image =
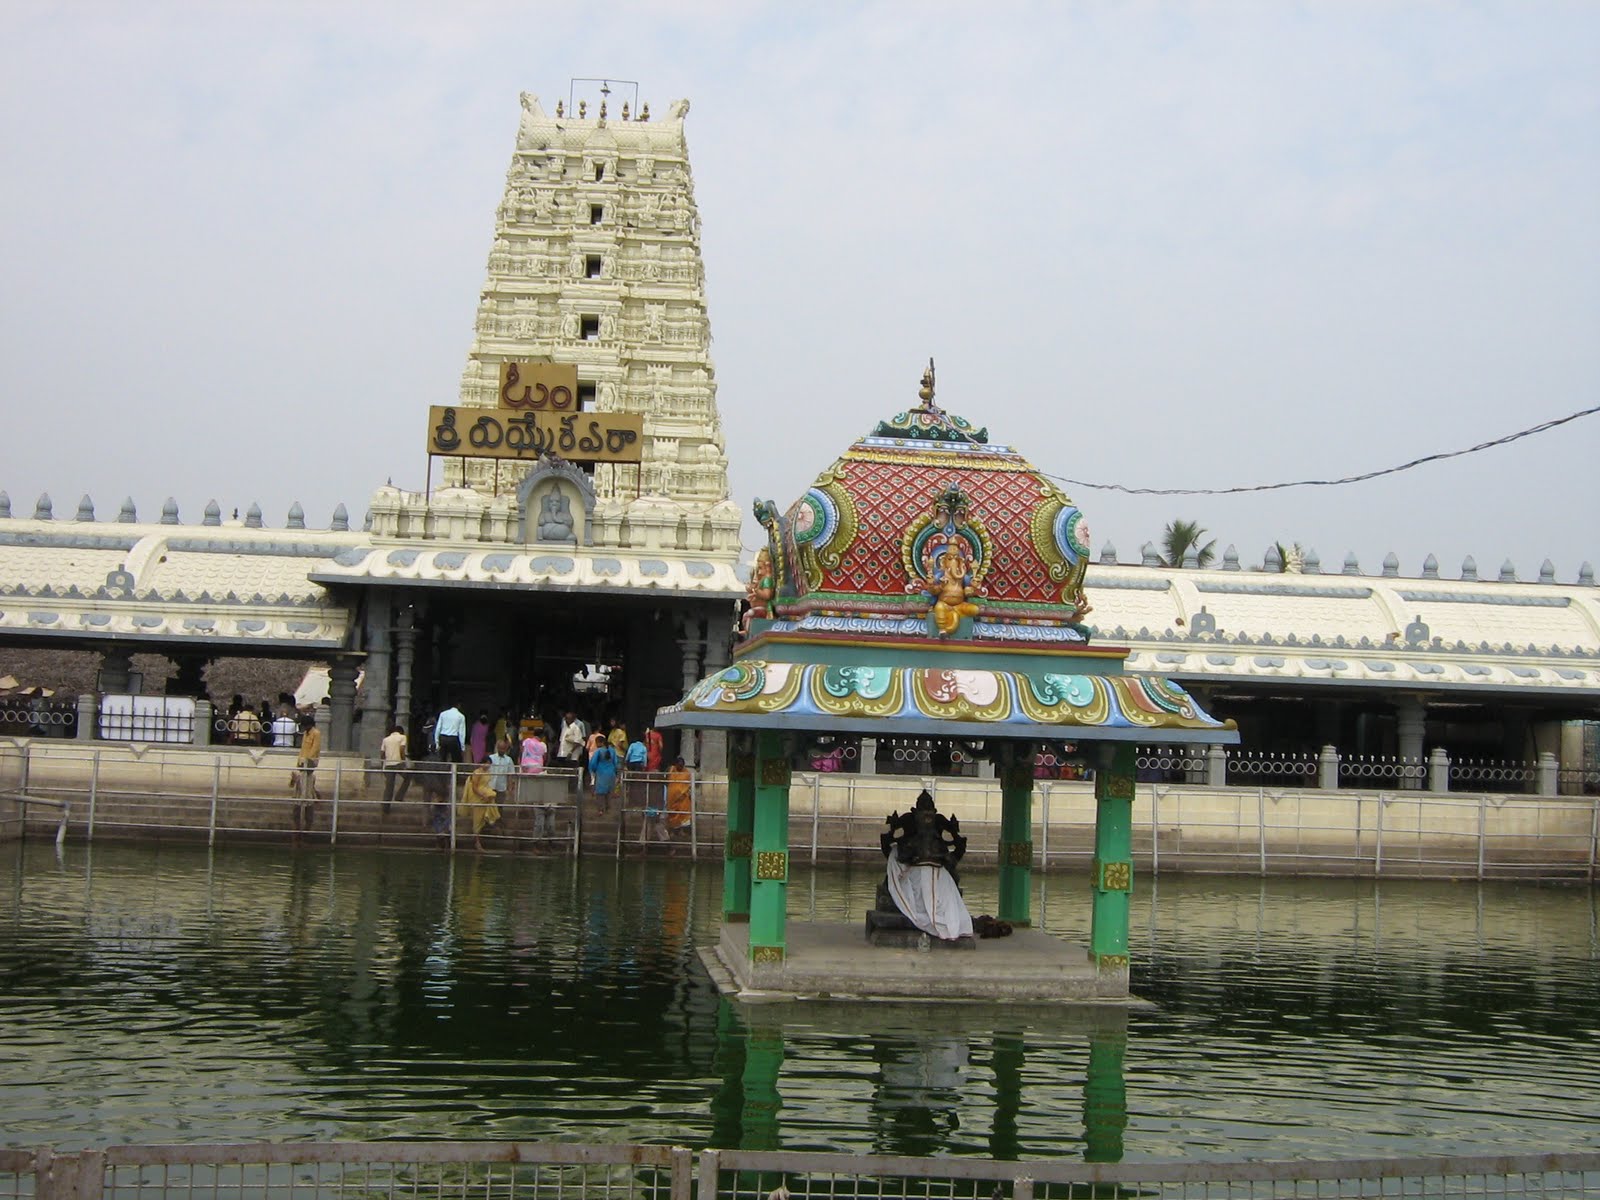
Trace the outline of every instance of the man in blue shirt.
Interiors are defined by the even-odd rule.
[[[459,763],[463,761],[463,747],[467,730],[465,716],[456,705],[452,704],[439,714],[435,724],[434,733],[435,748],[441,761]]]

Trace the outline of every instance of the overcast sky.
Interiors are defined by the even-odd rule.
[[[655,112],[690,97],[688,126],[734,500],[791,499],[871,422],[913,402],[923,362],[938,359],[940,401],[1062,477],[1143,486],[1213,487],[1353,473],[1484,440],[1600,403],[1600,5],[1539,3],[1103,4],[454,4],[450,6],[8,3],[0,6],[0,401],[0,483],[22,516],[45,489],[66,517],[86,490],[108,520],[127,494],[151,520],[169,494],[193,522],[213,496],[228,510],[259,500],[273,525],[297,498],[318,525],[342,499],[358,522],[375,485],[423,486],[426,406],[454,400],[525,89],[552,107],[576,75],[636,79]],[[1196,519],[1254,563],[1272,540],[1303,542],[1335,571],[1351,549],[1370,572],[1392,548],[1412,575],[1430,550],[1453,576],[1467,552],[1491,575],[1508,555],[1526,579],[1548,555],[1564,580],[1600,552],[1597,416],[1517,445],[1365,485],[1244,496],[1145,499],[1071,486],[1095,533],[1129,559],[1173,517]]]

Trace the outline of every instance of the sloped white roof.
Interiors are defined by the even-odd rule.
[[[1298,682],[1426,689],[1522,690],[1529,688],[1600,694],[1600,589],[1588,585],[1308,574],[1255,571],[1102,565],[1090,568],[1086,584],[1097,642],[1130,645],[1129,669],[1159,672],[1185,680],[1290,679]]]
[[[311,577],[319,583],[414,584],[476,588],[531,587],[543,590],[624,593],[653,591],[727,598],[743,597],[745,590],[730,559],[715,556],[653,551],[638,553],[599,548],[458,545],[390,539],[368,541],[340,552],[331,562],[319,564]]]

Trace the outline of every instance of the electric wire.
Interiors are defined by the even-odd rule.
[[[1392,467],[1331,479],[1312,479],[1219,488],[1165,488],[1133,487],[1118,483],[1100,483],[1074,479],[1045,472],[1040,473],[1057,482],[1094,490],[1115,491],[1133,495],[1177,496],[1200,495],[1228,495],[1279,490],[1301,487],[1330,487],[1358,483],[1410,470],[1435,462],[1469,455],[1511,443],[1600,412],[1600,404],[1516,432],[1462,449],[1426,455]]]

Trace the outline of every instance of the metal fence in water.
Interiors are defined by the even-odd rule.
[[[667,1146],[486,1142],[276,1144],[119,1146],[73,1154],[0,1150],[0,1198],[36,1196],[43,1200],[134,1200],[178,1195],[188,1200],[240,1200],[250,1196],[303,1200],[483,1198],[487,1200],[823,1200],[1038,1200],[1074,1197],[1466,1197],[1600,1197],[1600,1153],[1312,1161],[1206,1161],[1108,1163],[898,1157],[791,1151],[690,1150]]]

